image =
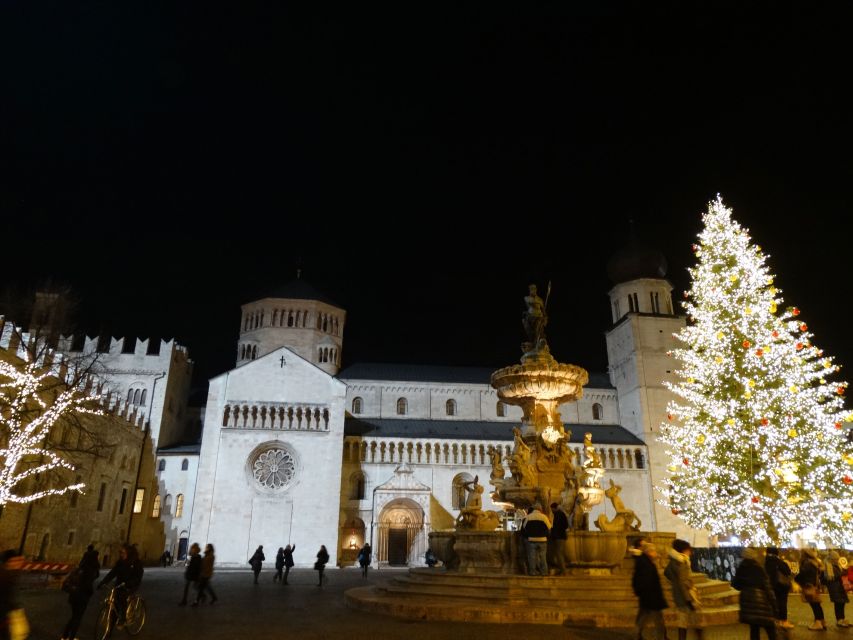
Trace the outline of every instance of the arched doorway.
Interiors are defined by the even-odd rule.
[[[343,567],[347,564],[355,563],[360,549],[366,540],[365,535],[366,530],[365,523],[359,517],[354,517],[347,520],[342,524],[340,532],[340,549],[339,562]]]
[[[378,551],[377,558],[379,562],[386,562],[392,566],[404,566],[417,563],[418,557],[425,552],[424,515],[422,508],[413,500],[406,498],[397,498],[386,504],[379,516]]]
[[[177,559],[180,561],[186,560],[187,556],[188,546],[188,532],[184,529],[180,534],[177,555]]]

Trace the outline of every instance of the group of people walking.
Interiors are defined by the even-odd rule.
[[[210,603],[214,604],[218,599],[210,584],[214,571],[215,555],[213,545],[208,542],[202,558],[199,543],[193,543],[190,547],[185,570],[185,580],[183,596],[178,605],[183,606],[188,605],[188,597],[191,587],[195,587],[196,594],[191,606],[198,606],[200,602],[205,602],[208,594],[211,599]]]
[[[811,606],[815,621],[807,628],[814,631],[825,631],[827,627],[821,602],[821,590],[824,585],[834,606],[837,626],[843,628],[853,626],[845,618],[845,606],[849,599],[843,583],[846,575],[846,566],[836,551],[829,552],[825,563],[818,558],[816,550],[807,547],[801,554],[799,571],[795,577],[790,567],[780,556],[778,548],[770,546],[766,549],[746,548],[731,583],[733,588],[739,591],[739,620],[750,627],[750,640],[759,640],[762,628],[769,640],[776,640],[778,630],[787,630],[794,626],[788,619],[788,597],[794,581],[800,586],[802,599]],[[658,554],[655,545],[649,541],[641,541],[636,549],[636,558],[632,587],[639,600],[639,608],[636,620],[637,639],[642,638],[643,629],[651,623],[654,627],[658,640],[667,638],[663,614],[668,605],[663,593],[657,565]],[[663,573],[672,585],[672,594],[677,616],[678,640],[686,640],[689,628],[695,629],[697,640],[703,637],[698,613],[702,604],[692,578],[691,562],[692,548],[686,540],[675,540],[669,553],[669,561]]]
[[[278,549],[275,561],[276,572],[273,576],[273,582],[280,582],[284,585],[288,584],[288,575],[294,564],[293,554],[295,550],[295,545],[288,544],[286,547]],[[326,546],[322,544],[316,555],[316,561],[313,568],[318,571],[318,586],[322,587],[326,579],[324,573],[325,567],[330,558]],[[263,545],[259,545],[248,562],[254,574],[254,584],[259,584],[258,580],[265,560]]]

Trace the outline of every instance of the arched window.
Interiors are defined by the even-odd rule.
[[[361,397],[355,397],[352,402],[352,414],[356,415],[363,413],[363,401]]]
[[[146,401],[147,391],[147,389],[143,389],[140,401],[141,404],[144,405]]]
[[[457,407],[455,399],[450,399],[446,401],[446,416],[455,416]]]
[[[351,499],[358,500],[364,499],[365,493],[365,479],[364,474],[359,472],[353,475],[351,481]]]
[[[406,398],[398,398],[396,405],[396,411],[397,415],[407,415],[407,402]]]
[[[635,465],[636,469],[644,469],[644,459],[643,454],[641,450],[637,449],[635,452]]]
[[[161,504],[161,498],[159,494],[154,497],[152,510],[151,517],[155,518],[160,516]]]
[[[183,459],[181,467],[181,470],[184,471],[188,470],[188,468],[189,464],[188,459]]]
[[[175,517],[177,518],[182,517],[184,501],[184,494],[178,494],[176,500]]]
[[[163,515],[171,515],[172,498],[171,494],[167,494],[164,501],[163,508]]]
[[[257,357],[257,345],[254,345],[252,348],[252,359],[256,359]]]
[[[506,406],[504,402],[498,401],[496,405],[496,413],[497,417],[506,417]]]
[[[160,471],[164,471],[166,467],[166,460],[164,459],[160,459],[158,465],[158,470]]]
[[[132,403],[133,399],[134,390],[133,389],[129,389],[127,398],[127,402],[128,404]]]
[[[139,405],[140,400],[141,396],[141,390],[137,388],[134,392],[134,396],[133,403],[135,405]]]
[[[465,487],[465,484],[472,481],[474,478],[467,473],[461,473],[454,477],[452,484],[452,509],[460,509],[465,506],[467,491]]]
[[[240,352],[240,359],[243,360],[245,359],[246,353],[246,347],[245,345],[241,345]]]
[[[602,405],[598,403],[594,403],[592,406],[592,414],[593,420],[603,420],[603,409]]]

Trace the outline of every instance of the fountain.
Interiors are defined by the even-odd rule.
[[[477,477],[466,484],[467,498],[452,530],[429,532],[429,548],[442,563],[441,569],[414,568],[404,577],[395,577],[388,586],[355,588],[345,594],[350,607],[407,618],[483,622],[520,622],[605,627],[632,627],[636,610],[636,599],[630,587],[630,569],[634,563],[626,554],[629,538],[646,538],[658,546],[659,556],[665,560],[674,533],[640,532],[641,521],[619,498],[620,487],[611,480],[608,490],[601,487],[605,468],[588,432],[584,436],[582,456],[569,447],[570,432],[565,430],[558,409],[561,404],[580,400],[589,374],[581,367],[557,362],[550,352],[544,332],[547,323],[546,304],[538,295],[535,285],[530,285],[523,321],[526,338],[519,363],[494,371],[490,382],[503,402],[522,407],[521,425],[513,427],[514,445],[505,465],[499,448],[490,449],[492,502],[508,513],[522,513],[535,505],[550,516],[550,504],[559,503],[568,516],[570,526],[565,543],[568,576],[526,576],[520,534],[500,528],[501,513],[482,510],[483,487]],[[726,624],[736,619],[738,608],[728,605],[737,593],[697,577],[701,589],[715,593],[716,605],[703,614],[704,624]],[[601,514],[594,523],[598,531],[589,531],[589,513],[607,497],[617,513],[612,520]]]

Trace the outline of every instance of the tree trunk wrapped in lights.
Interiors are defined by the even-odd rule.
[[[677,336],[683,346],[669,353],[678,363],[677,382],[666,384],[681,400],[670,403],[660,438],[668,446],[670,485],[660,488],[672,510],[693,527],[707,529],[716,534],[738,534],[746,544],[759,545],[785,543],[798,531],[808,527],[829,543],[839,544],[853,537],[853,459],[845,425],[853,416],[843,405],[847,383],[830,379],[840,368],[815,345],[798,308],[784,307],[763,253],[718,198],[703,217],[704,227],[694,248],[698,263],[690,269],[692,284],[684,303],[690,322]]]

